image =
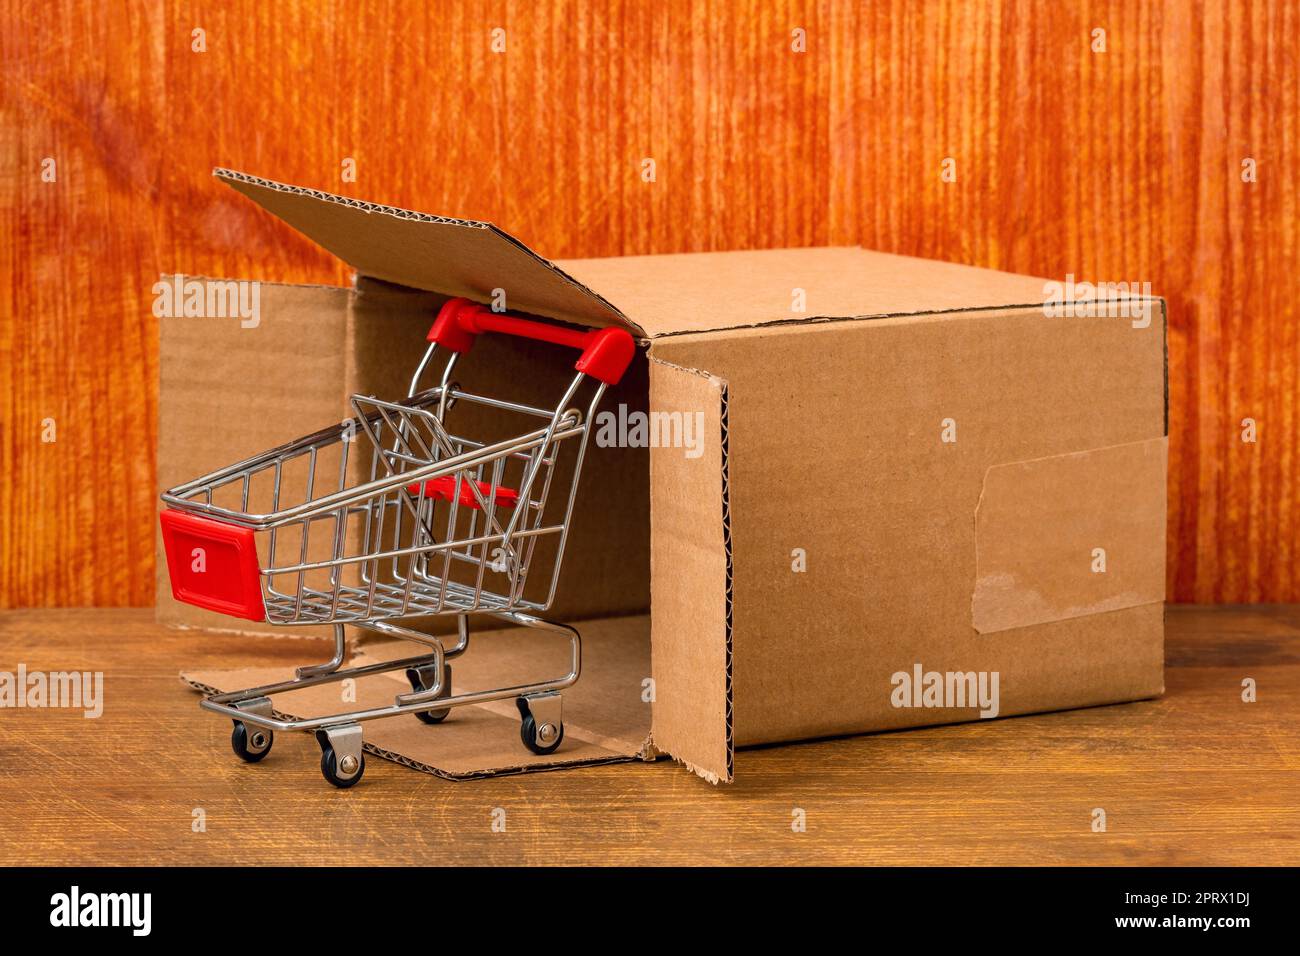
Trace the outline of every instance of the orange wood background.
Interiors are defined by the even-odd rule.
[[[152,600],[157,337],[150,286],[165,272],[344,284],[345,268],[209,178],[215,164],[380,202],[495,221],[551,257],[847,243],[1058,278],[1147,282],[1170,302],[1170,598],[1205,602],[1300,601],[1300,336],[1300,209],[1295,181],[1300,137],[1300,9],[1284,0],[896,0],[892,2],[331,2],[223,3],[0,0],[0,605],[146,605]],[[957,159],[957,183],[940,182],[943,158]],[[1256,444],[1239,440],[1244,417],[1259,423]],[[656,159],[657,182],[641,181],[642,158]],[[1257,161],[1257,183],[1241,181],[1245,157]],[[1106,30],[1106,53],[1091,52],[1092,30]],[[56,182],[41,181],[43,158],[56,159]],[[506,53],[490,51],[495,27],[505,28]],[[806,53],[791,51],[793,29],[806,30]],[[346,157],[357,160],[357,182],[341,181]],[[40,441],[46,418],[55,419],[56,442]],[[193,52],[194,29],[205,30],[206,52]]]

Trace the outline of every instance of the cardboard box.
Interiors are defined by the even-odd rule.
[[[586,467],[554,616],[589,636],[585,676],[566,695],[566,746],[549,759],[524,753],[498,707],[430,728],[402,718],[365,725],[373,751],[449,777],[669,754],[710,780],[732,780],[734,747],[1104,704],[1162,693],[1167,413],[1164,303],[1126,296],[1119,316],[1098,315],[1104,299],[1049,314],[1045,280],[843,247],[547,261],[493,225],[398,210],[218,169],[217,177],[358,270],[352,290],[261,284],[258,326],[216,319],[162,319],[159,479],[164,488],[345,417],[349,393],[402,396],[436,307],[453,295],[576,326],[625,326],[645,347],[628,376],[604,401],[611,436],[634,440],[638,413],[660,427],[658,448],[595,442]],[[512,340],[487,342],[474,356],[475,385],[524,400],[554,391],[571,366],[553,346]],[[522,655],[541,667],[543,652],[507,631],[490,635],[463,657],[469,684],[506,674]],[[160,559],[158,617],[173,625],[229,627],[231,622],[173,602]],[[246,686],[257,674],[189,675],[196,687]]]

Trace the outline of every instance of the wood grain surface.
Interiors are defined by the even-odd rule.
[[[673,762],[637,763],[452,783],[370,756],[364,781],[351,791],[336,791],[320,778],[318,746],[305,734],[280,734],[265,762],[247,766],[230,753],[230,722],[199,710],[196,697],[177,677],[181,667],[303,663],[325,655],[322,642],[223,637],[158,629],[144,609],[17,611],[0,614],[0,661],[37,670],[101,670],[105,683],[103,716],[92,720],[69,710],[6,710],[0,742],[0,864],[526,864],[567,863],[722,864],[1300,864],[1300,606],[1268,608],[1172,608],[1169,613],[1167,694],[1159,700],[738,752],[735,784],[712,786]],[[1240,700],[1244,677],[1257,681],[1257,703]],[[806,812],[806,833],[791,830],[796,807]],[[1106,833],[1091,830],[1096,808],[1106,811]],[[491,830],[496,808],[505,810],[506,832]],[[206,832],[193,831],[194,810],[206,811]]]
[[[164,272],[330,283],[347,282],[343,266],[209,178],[214,164],[397,205],[496,221],[549,257],[849,243],[1063,279],[1146,282],[1170,303],[1170,423],[1169,595],[1179,602],[1300,601],[1300,402],[1298,134],[1300,7],[1284,0],[893,0],[889,2],[438,2],[120,3],[0,0],[0,477],[0,606],[147,605],[152,597],[157,338],[150,286]],[[1255,419],[1259,441],[1241,442],[1242,419]],[[956,160],[957,182],[941,182],[941,163]],[[655,182],[642,181],[642,159],[656,160]],[[1243,160],[1255,160],[1257,182],[1242,182]],[[57,181],[42,181],[44,159],[56,160]],[[57,442],[40,440],[46,419],[55,420]],[[1095,29],[1106,30],[1106,52],[1092,52]],[[805,30],[806,53],[793,52],[793,30]],[[494,29],[504,29],[505,53],[492,53]],[[344,160],[356,161],[356,181],[342,179]]]

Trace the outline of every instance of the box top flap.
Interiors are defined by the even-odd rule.
[[[1046,280],[957,264],[870,251],[854,246],[671,254],[549,261],[491,223],[421,213],[284,184],[218,168],[214,175],[367,276],[414,288],[490,302],[495,289],[505,289],[508,309],[591,326],[622,325],[641,338],[834,319],[919,315],[952,311],[1043,304]]]
[[[783,323],[920,314],[1038,304],[1045,302],[1044,279],[926,259],[870,251],[857,247],[806,248],[658,255],[559,261],[558,265],[579,282],[596,289],[652,337]]]
[[[212,174],[365,275],[414,288],[489,302],[495,288],[505,289],[509,309],[592,326],[622,325],[639,336],[645,332],[629,321],[617,308],[491,223],[424,214],[263,179],[218,167]]]

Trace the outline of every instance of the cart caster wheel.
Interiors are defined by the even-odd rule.
[[[363,754],[358,757],[344,756],[342,763],[349,764],[349,767],[340,767],[333,747],[325,746],[322,751],[321,766],[321,773],[327,781],[336,787],[343,789],[350,788],[361,780],[365,769],[365,759]],[[355,767],[350,767],[350,762],[355,762]],[[346,771],[351,770],[350,776]]]
[[[253,763],[260,761],[268,755],[272,747],[274,736],[271,730],[258,727],[249,728],[243,721],[235,720],[231,740],[233,752],[246,762]]]
[[[548,755],[556,751],[562,742],[564,733],[562,720],[546,720],[539,726],[525,698],[518,698],[517,702],[522,718],[520,735],[523,743],[532,753],[539,755]]]
[[[423,723],[433,725],[441,723],[449,716],[452,708],[445,708],[418,712],[414,715]],[[407,668],[406,675],[414,692],[425,690],[429,687],[419,669],[413,668]],[[451,668],[450,664],[444,664],[444,673],[442,685],[439,692],[439,697],[451,697]]]

